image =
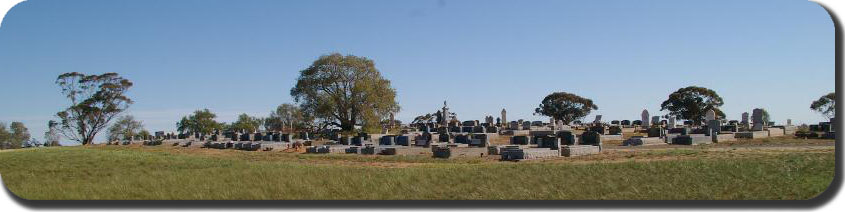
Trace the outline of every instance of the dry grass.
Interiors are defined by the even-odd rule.
[[[690,147],[671,146],[655,149],[616,149],[592,156],[516,162],[501,162],[492,157],[465,157],[447,160],[432,158],[426,155],[390,156],[369,156],[336,154],[318,155],[279,152],[254,152],[161,146],[105,146],[44,148],[0,152],[0,171],[6,186],[14,193],[26,199],[810,199],[825,190],[833,178],[835,161],[833,147],[821,142],[809,149],[799,145],[800,141],[784,139],[765,141],[740,141],[732,146],[725,144]],[[756,148],[780,146],[785,148]]]

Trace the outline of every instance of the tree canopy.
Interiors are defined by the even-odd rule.
[[[261,127],[264,120],[260,118],[250,116],[244,113],[239,115],[237,121],[233,122],[230,127],[231,130],[239,132],[243,132],[250,133],[259,131],[260,127]]]
[[[356,125],[362,125],[367,132],[380,130],[379,122],[385,118],[392,112],[397,113],[400,109],[396,99],[396,91],[391,86],[389,80],[383,78],[375,66],[374,62],[368,58],[336,53],[322,56],[313,62],[311,66],[301,71],[296,84],[290,91],[291,95],[305,113],[323,121],[330,125],[336,126],[346,131],[352,131]]]
[[[835,94],[836,93],[832,92],[828,94],[821,97],[817,100],[812,102],[810,107],[811,109],[820,113],[824,116],[828,118],[832,118],[835,117]]]
[[[99,75],[88,75],[76,72],[72,72],[59,75],[55,83],[60,87],[62,93],[71,103],[68,108],[55,114],[59,119],[59,128],[64,136],[70,139],[81,143],[85,145],[91,144],[98,133],[102,130],[107,127],[110,121],[128,108],[132,104],[132,100],[124,95],[133,84],[128,80],[121,77],[115,73],[107,73]]]
[[[303,113],[303,112],[298,106],[291,104],[284,103],[280,105],[273,111],[271,111],[270,115],[266,118],[264,122],[264,126],[266,130],[283,132],[286,129],[290,131],[295,131],[298,129],[305,129],[314,120],[309,120],[310,117]]]
[[[44,145],[47,146],[60,146],[59,142],[61,138],[61,136],[58,128],[58,122],[57,122],[53,120],[49,120],[47,126],[47,131],[45,131],[44,138]]]
[[[140,135],[141,132],[144,131],[143,122],[135,120],[134,116],[128,115],[119,118],[108,130],[108,141],[123,140],[130,140],[135,137]]]
[[[718,108],[724,104],[724,103],[721,97],[714,91],[703,87],[691,86],[682,88],[670,94],[667,100],[664,101],[661,105],[661,111],[668,110],[671,115],[679,117],[686,120],[691,120],[694,124],[699,125],[704,121],[707,111],[712,109],[716,113],[717,117],[725,117],[725,114]]]
[[[13,149],[21,148],[25,142],[30,141],[31,137],[27,127],[21,122],[11,122],[7,129],[6,125],[4,123],[0,123],[0,149],[4,149],[8,148]]]
[[[7,130],[7,127],[5,123],[0,122],[0,149],[5,149],[10,146],[11,133]]]
[[[177,124],[177,130],[181,133],[202,133],[209,134],[213,133],[215,129],[220,130],[222,129],[224,124],[218,122],[214,119],[218,116],[207,109],[197,110],[192,114],[188,116],[183,117]]]
[[[594,104],[592,100],[573,94],[565,92],[557,92],[550,94],[544,98],[538,108],[535,109],[535,114],[537,114],[552,117],[557,120],[561,120],[565,123],[569,123],[584,118],[593,110],[597,110],[598,106]]]

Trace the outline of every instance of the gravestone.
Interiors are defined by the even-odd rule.
[[[829,123],[829,127],[828,132],[832,132],[831,133],[836,131],[835,124],[835,118],[830,118]]]
[[[791,119],[787,119],[786,126],[792,126],[792,120]]]
[[[520,129],[520,125],[519,122],[515,121],[513,121],[509,123],[508,129],[513,130],[518,130]]]
[[[470,143],[470,138],[469,134],[459,134],[454,136],[456,137],[454,138],[455,142],[455,143],[468,144]]]
[[[447,147],[443,147],[437,146],[436,147],[432,147],[432,151],[433,157],[438,158],[449,158],[451,155],[451,149]]]
[[[707,111],[705,115],[706,120],[708,123],[713,120],[716,120],[716,115],[714,110],[711,109]]]
[[[714,120],[709,120],[708,123],[707,127],[708,127],[707,135],[713,137],[715,143],[716,135],[718,135],[719,134],[721,130],[721,125],[720,127],[721,122],[718,120]]]
[[[640,123],[642,127],[649,127],[649,112],[645,109],[642,111]]]
[[[350,145],[361,146],[362,146],[364,141],[363,137],[359,136],[356,136],[352,138]]]
[[[589,127],[588,130],[591,131],[596,132],[603,135],[606,133],[606,127],[601,125],[597,125],[595,126]]]
[[[506,110],[503,108],[501,112],[501,121],[503,124],[508,123],[510,122],[507,121],[506,114]]]
[[[339,143],[342,145],[352,145],[352,142],[350,137],[349,137],[344,136],[339,138]]]
[[[595,124],[600,124],[601,122],[602,115],[596,115],[595,118],[596,119],[592,122]]]
[[[749,113],[745,112],[744,111],[741,115],[741,127],[747,130],[748,129],[750,128],[749,115]]]
[[[451,139],[449,134],[447,133],[442,133],[444,134],[440,134],[438,135],[439,141],[439,142],[452,143],[454,142]]]
[[[490,127],[486,128],[486,133],[499,133],[499,127],[495,126]]]
[[[652,116],[651,120],[651,124],[654,125],[660,125],[660,117],[658,116]]]
[[[395,145],[395,140],[394,136],[382,136],[379,140],[379,145]],[[447,135],[446,135],[447,137],[449,136]]]
[[[763,115],[763,110],[761,109],[754,109],[752,112],[752,120],[753,122],[752,131],[762,131],[763,129],[764,124]]]
[[[671,115],[670,115],[668,119],[668,128],[675,128],[676,126],[676,117]]]
[[[662,128],[660,127],[655,126],[648,129],[647,134],[648,137],[661,137],[665,136],[665,135]]]
[[[608,130],[608,134],[611,135],[621,135],[622,133],[622,128],[619,126],[610,126]]]
[[[588,131],[586,131],[581,135],[579,144],[582,145],[588,145],[601,146],[602,142],[601,139],[601,135],[596,132]]]
[[[410,144],[409,140],[410,140],[409,136],[396,136],[396,145],[405,146],[409,146]]]
[[[515,145],[529,145],[530,140],[528,136],[514,136],[510,138],[512,139],[511,140],[510,144]]]
[[[446,126],[448,125],[449,117],[450,115],[448,111],[447,103],[444,99],[444,105],[442,109],[442,122],[440,123],[442,126]]]
[[[559,131],[556,133],[556,137],[561,138],[562,145],[575,145],[577,144],[577,140],[575,134],[570,131]]]

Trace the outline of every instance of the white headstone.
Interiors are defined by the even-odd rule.
[[[714,120],[716,119],[716,115],[714,110],[711,109],[706,112],[706,120],[709,124],[709,121]]]
[[[649,117],[649,113],[645,108],[642,112],[641,117],[642,124],[640,124],[644,127],[648,127],[650,126]]]
[[[668,118],[668,128],[672,128],[676,127],[676,117],[671,115]]]

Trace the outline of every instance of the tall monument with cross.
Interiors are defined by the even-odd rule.
[[[445,127],[448,126],[449,118],[449,114],[446,100],[444,100],[444,105],[442,109],[441,125]]]

